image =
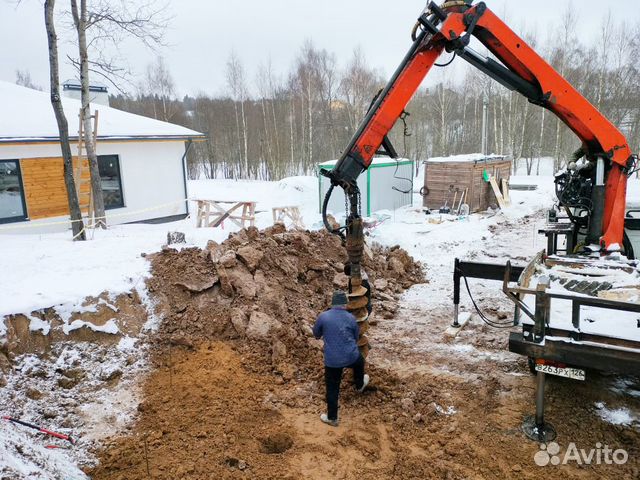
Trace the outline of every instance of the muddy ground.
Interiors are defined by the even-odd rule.
[[[356,394],[344,378],[339,428],[324,425],[317,418],[324,408],[320,344],[311,338],[308,331],[316,314],[325,307],[331,289],[344,283],[339,271],[343,253],[335,239],[326,235],[251,231],[204,250],[165,251],[153,259],[154,276],[149,286],[164,320],[152,343],[153,370],[144,382],[137,420],[130,434],[110,439],[98,453],[101,465],[87,473],[94,479],[327,478],[360,479],[398,478],[479,479],[502,478],[639,478],[640,433],[636,427],[611,425],[597,417],[596,402],[640,408],[639,381],[589,373],[589,383],[551,378],[547,386],[548,418],[559,432],[558,442],[564,451],[570,442],[589,450],[599,443],[625,449],[630,455],[626,465],[576,465],[537,467],[533,459],[540,446],[526,439],[519,429],[524,416],[534,412],[534,383],[524,359],[508,353],[505,332],[492,330],[475,320],[454,340],[442,334],[450,320],[450,306],[429,299],[436,286],[423,283],[418,267],[402,250],[374,249],[366,262],[376,290],[377,324],[369,330],[373,347],[368,358],[372,385],[363,395]],[[491,285],[477,285],[481,306],[494,315],[507,316],[512,308]],[[527,218],[503,231],[531,230]],[[487,244],[510,242],[498,235]],[[398,303],[398,294],[417,283]],[[446,279],[437,288],[448,288]]]
[[[430,362],[443,360],[401,356],[407,372],[416,369],[419,373],[400,378],[390,377],[387,369],[372,367],[373,386],[365,395],[356,395],[347,387],[342,398],[341,425],[336,430],[319,422],[318,415],[323,409],[322,388],[318,378],[278,385],[274,376],[249,371],[241,348],[226,342],[203,343],[194,351],[179,350],[173,354],[173,368],[160,365],[144,385],[145,398],[133,435],[111,441],[101,456],[101,466],[90,474],[94,479],[181,478],[309,478],[313,479],[342,478],[350,479],[407,478],[536,478],[546,471],[532,462],[539,446],[525,439],[518,428],[523,415],[532,412],[533,385],[524,365],[516,365],[511,371],[489,364],[481,366],[458,361],[458,367],[467,367],[464,375],[428,372]],[[583,447],[601,442],[627,449],[637,460],[639,439],[638,432],[596,421],[585,406],[593,399],[592,388],[551,381],[549,414],[564,439],[570,439]],[[551,478],[638,478],[638,466],[636,461],[625,466],[549,467]],[[379,354],[393,358],[391,350]]]

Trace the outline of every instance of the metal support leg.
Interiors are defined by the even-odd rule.
[[[536,413],[535,418],[536,426],[540,427],[544,425],[544,401],[545,377],[545,373],[538,371],[536,379]]]
[[[454,319],[451,327],[460,328],[459,319],[459,314],[460,292],[460,285],[461,275],[459,267],[459,259],[456,258],[454,265],[454,274],[453,278],[454,284],[454,293],[453,297],[454,303]]]
[[[537,286],[536,286],[534,319],[535,323],[533,331],[534,336],[533,341],[537,343],[542,343],[545,337],[546,332],[546,328],[549,322],[550,310],[550,297],[546,294],[546,290],[550,287],[550,279],[547,275],[539,277]]]
[[[554,427],[550,424],[544,422],[545,382],[545,373],[538,371],[536,378],[536,411],[535,416],[526,417],[522,427],[523,431],[528,438],[537,442],[546,443],[555,439],[557,435]]]

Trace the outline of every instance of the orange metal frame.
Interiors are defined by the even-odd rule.
[[[602,242],[607,249],[622,245],[624,226],[626,187],[626,168],[632,153],[624,135],[524,41],[490,10],[486,9],[480,17],[472,34],[509,69],[528,82],[540,88],[540,104],[552,112],[570,128],[582,141],[588,158],[592,160],[601,155],[610,161],[607,177]],[[465,18],[475,14],[478,4],[462,11],[458,8],[450,9],[437,34],[428,37],[391,86],[367,124],[352,142],[352,148],[344,155],[361,161],[364,168],[369,166],[375,153],[416,91],[447,45],[464,35],[467,29]]]

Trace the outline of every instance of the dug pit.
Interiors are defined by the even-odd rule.
[[[278,454],[283,453],[290,449],[293,445],[293,440],[289,434],[281,432],[277,432],[262,439],[261,443],[262,447],[262,451],[267,454]]]

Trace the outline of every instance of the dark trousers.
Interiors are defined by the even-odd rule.
[[[327,415],[330,420],[336,420],[338,417],[338,404],[340,385],[344,368],[349,368],[353,370],[354,384],[356,389],[362,388],[363,384],[365,361],[361,354],[358,360],[351,365],[343,368],[325,367],[326,398],[327,404]]]

